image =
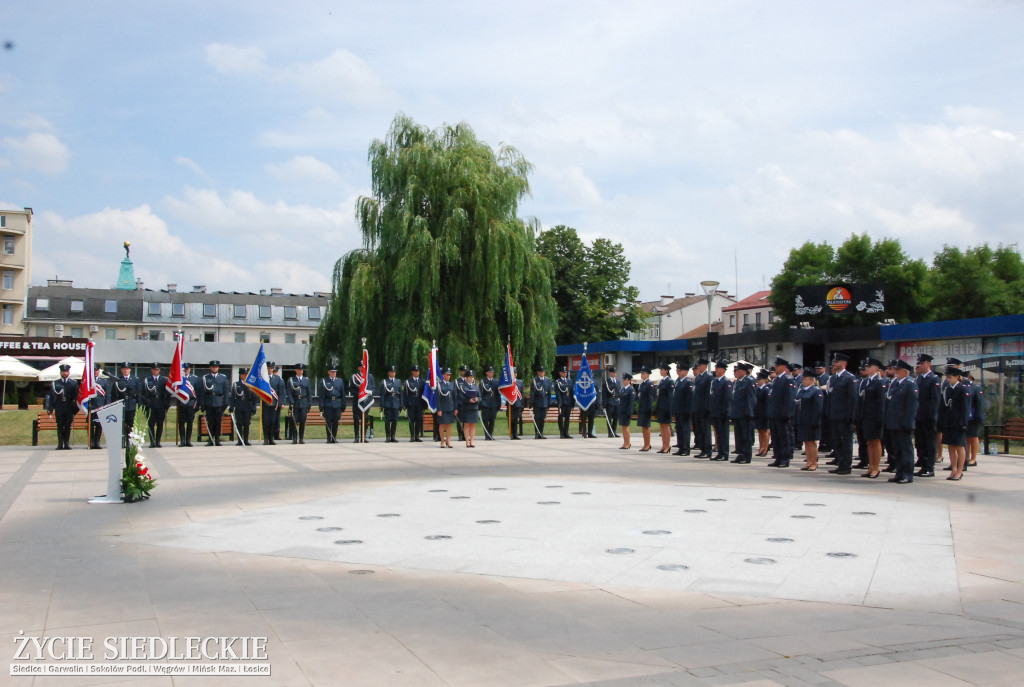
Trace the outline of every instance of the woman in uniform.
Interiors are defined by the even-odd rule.
[[[637,391],[638,409],[637,426],[641,428],[644,444],[640,451],[646,452],[651,450],[651,437],[650,428],[656,394],[656,389],[650,379],[650,368],[645,366],[640,369],[642,381]]]
[[[441,380],[437,382],[438,401],[438,420],[441,448],[453,448],[451,441],[451,426],[455,421],[456,401],[454,385],[451,381],[451,368],[444,368]]]
[[[758,435],[759,449],[757,455],[760,457],[767,456],[770,446],[770,422],[767,415],[767,403],[770,390],[770,373],[762,369],[757,374],[756,382],[757,386],[755,408],[754,425]]]
[[[618,417],[618,425],[622,432],[623,444],[619,449],[628,449],[631,447],[629,426],[631,421],[636,398],[635,389],[631,383],[632,375],[627,372],[622,374],[622,385],[619,391],[619,404],[617,409]]]
[[[938,428],[942,431],[942,443],[949,447],[951,473],[946,480],[958,481],[962,478],[966,454],[966,433],[969,415],[969,396],[966,387],[962,382],[962,370],[953,366],[947,366],[945,370],[946,385],[942,392],[939,411]]]
[[[471,369],[467,371],[462,387],[462,397],[463,403],[460,418],[463,427],[467,447],[475,447],[474,441],[476,424],[479,420],[480,387],[475,381],[475,372]]]
[[[802,374],[802,385],[796,395],[796,408],[795,418],[796,440],[803,443],[806,457],[806,465],[800,470],[807,471],[813,471],[817,470],[818,454],[818,442],[821,438],[821,425],[824,396],[822,391],[817,384],[817,375],[813,369],[805,369]]]

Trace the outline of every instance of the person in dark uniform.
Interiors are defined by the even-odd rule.
[[[827,383],[828,411],[829,428],[832,433],[831,446],[836,455],[836,468],[828,472],[840,475],[852,474],[853,426],[858,396],[858,379],[846,369],[851,357],[843,353],[837,352],[833,355],[832,372]]]
[[[507,406],[510,417],[511,429],[511,440],[519,440],[523,434],[523,421],[522,417],[525,404],[524,383],[519,377],[517,369],[513,369],[513,373],[518,394],[513,402]]]
[[[318,386],[318,405],[326,427],[327,443],[338,443],[338,429],[341,416],[346,406],[344,383],[337,377],[338,367],[333,364],[328,367],[327,376],[321,380]]]
[[[641,370],[641,382],[637,390],[637,426],[641,428],[644,443],[641,452],[651,451],[651,437],[650,428],[656,397],[656,389],[650,378],[650,368],[643,366]]]
[[[694,384],[688,375],[689,369],[687,364],[680,362],[676,366],[677,377],[673,390],[671,409],[674,418],[677,444],[677,451],[672,455],[681,456],[689,456],[691,452],[691,409]]]
[[[606,368],[604,377],[601,387],[600,401],[606,417],[607,425],[608,438],[615,438],[617,435],[617,427],[618,417],[617,410],[619,402],[619,397],[620,385],[617,379],[617,374],[616,367],[610,366]]]
[[[943,448],[946,444],[943,440],[941,427],[937,432],[937,455],[936,462],[943,462]],[[953,367],[961,369],[963,364],[961,360],[953,357],[947,357],[945,363],[946,367]],[[943,376],[940,383],[940,394],[944,394],[947,388],[950,384],[948,377]],[[945,467],[944,471],[952,471],[952,465]],[[940,413],[942,412],[940,407]]]
[[[397,368],[393,365],[386,367],[386,376],[382,381],[378,393],[383,413],[386,439],[384,443],[397,443],[397,426],[402,407],[402,384],[396,377]]]
[[[360,360],[356,368],[356,372],[350,377],[350,392],[353,402],[353,417],[355,432],[354,443],[360,443],[373,438],[373,420],[369,412],[364,413],[359,404],[359,392],[363,379],[362,361]],[[375,387],[375,381],[373,375],[369,374],[366,381],[366,388],[372,393]]]
[[[454,381],[454,386],[456,393],[455,401],[456,405],[455,414],[455,425],[458,435],[459,441],[465,441],[465,431],[462,419],[462,410],[464,410],[465,403],[464,392],[466,375],[468,371],[468,366],[462,364],[458,369],[458,375]]]
[[[897,468],[895,458],[896,452],[891,445],[893,435],[884,429],[884,417],[883,419],[883,427],[882,446],[883,454],[886,459],[886,468],[883,470],[888,473],[895,473]],[[883,386],[883,390],[887,391],[893,379],[895,379],[895,374],[897,363],[897,359],[890,359],[887,364],[881,379]]]
[[[947,365],[945,369],[945,380],[947,384],[943,390],[939,414],[939,427],[943,444],[949,448],[951,474],[946,479],[956,481],[962,478],[966,456],[966,431],[969,420],[970,402],[968,390],[962,381],[963,373],[961,369],[952,365]]]
[[[160,374],[161,367],[159,363],[154,363],[151,367],[151,375],[141,380],[142,401],[149,414],[148,427],[150,439],[150,448],[162,448],[161,442],[167,410],[170,403],[170,397],[167,387],[167,377]]]
[[[287,392],[287,387],[280,372],[281,370],[280,366],[275,363],[270,363],[270,381],[272,388],[276,389],[279,387],[285,389],[285,394],[279,398],[281,406],[288,405],[290,406],[291,400]],[[273,434],[275,442],[281,441],[281,418],[283,407],[279,407],[274,420],[274,429]]]
[[[889,438],[889,449],[892,453],[892,461],[896,468],[895,475],[888,481],[902,484],[913,482],[914,459],[912,439],[914,432],[919,402],[919,390],[914,380],[909,377],[912,367],[903,360],[897,360],[894,378],[890,382],[886,390],[885,419],[884,417],[885,431]]]
[[[245,368],[239,370],[239,379],[231,386],[228,404],[228,410],[234,417],[237,433],[236,446],[249,446],[249,435],[252,416],[256,413],[258,406],[258,398],[244,382],[248,372]]]
[[[451,426],[456,420],[455,414],[457,407],[456,389],[451,380],[452,368],[443,368],[441,378],[437,383],[437,403],[438,413],[437,422],[439,427],[441,442],[441,448],[453,448],[451,441]]]
[[[729,408],[729,416],[733,423],[737,457],[731,461],[738,464],[748,464],[752,462],[753,428],[753,420],[756,407],[756,388],[754,379],[749,375],[753,368],[749,363],[736,363],[734,370],[735,380],[732,387],[732,396]]]
[[[556,405],[558,409],[558,416],[559,438],[564,439],[572,439],[570,432],[570,416],[573,405],[574,389],[573,383],[568,377],[568,368],[562,365],[557,372],[558,376],[554,382],[554,389]]]
[[[295,365],[295,375],[288,380],[287,387],[291,403],[290,408],[290,414],[292,425],[292,443],[304,444],[304,435],[308,413],[312,400],[312,390],[310,380],[304,374],[305,366],[302,362]]]
[[[485,376],[480,381],[479,385],[481,397],[480,402],[480,411],[485,433],[485,440],[493,440],[495,422],[501,403],[499,388],[499,381],[495,376],[495,368],[489,364],[484,370]]]
[[[205,412],[208,435],[207,446],[221,446],[221,435],[223,415],[227,405],[230,382],[226,376],[219,372],[220,360],[211,360],[209,364],[210,371],[202,377],[199,393],[199,405]],[[271,384],[274,385],[274,377],[271,377]]]
[[[70,443],[71,432],[74,419],[79,410],[77,399],[79,385],[77,381],[70,378],[70,365],[64,364],[59,366],[60,377],[52,382],[50,392],[44,400],[45,408],[50,415],[56,417],[58,444],[56,450],[71,450]]]
[[[551,395],[552,385],[551,380],[545,377],[546,372],[544,366],[537,366],[536,374],[531,383],[531,403],[533,410],[535,429],[535,439],[547,439],[544,435],[544,426]]]
[[[770,391],[770,376],[768,371],[761,369],[756,376],[755,397],[756,395],[754,419],[753,423],[758,435],[759,448],[757,456],[762,457],[767,455],[770,444],[770,425],[767,414],[767,403]]]
[[[177,406],[177,423],[179,439],[178,443],[179,447],[192,447],[191,438],[194,425],[194,418],[199,406],[198,392],[201,388],[198,376],[192,374],[192,364],[185,362],[183,366],[183,376],[182,383],[179,388],[179,392],[187,395],[187,400],[183,401],[179,398],[175,397],[174,401]]]
[[[674,384],[670,376],[670,366],[668,362],[662,362],[659,367],[660,377],[656,386],[655,418],[659,425],[659,433],[662,445],[658,453],[667,454],[671,452],[672,429],[672,393]]]
[[[402,405],[406,411],[409,424],[410,442],[422,442],[421,436],[423,429],[423,416],[425,405],[422,397],[424,388],[424,381],[420,377],[420,370],[417,364],[410,367],[410,377],[404,382],[402,392]]]
[[[716,453],[711,461],[728,461],[730,453],[729,420],[729,411],[733,393],[733,383],[726,375],[728,367],[728,360],[718,360],[715,366],[715,376],[711,384],[711,395],[709,409],[711,423],[715,434]]]
[[[936,438],[939,407],[941,400],[941,378],[931,370],[933,356],[923,353],[918,355],[915,371],[917,375],[916,382],[918,390],[918,406],[915,421],[914,440],[919,470],[915,475],[921,477],[933,477],[937,453]]]
[[[619,403],[617,407],[617,412],[618,416],[617,421],[622,433],[623,444],[619,448],[624,450],[631,448],[630,433],[629,427],[631,422],[636,401],[636,391],[631,381],[633,376],[626,371],[622,376],[623,381],[619,391]]]
[[[134,421],[138,403],[140,399],[140,386],[138,377],[131,375],[131,364],[123,361],[120,368],[121,374],[113,380],[111,392],[111,401],[124,400],[124,423],[123,427],[124,441],[123,447],[127,446],[127,436],[134,426]]]
[[[708,360],[702,358],[697,360],[694,370],[694,384],[691,408],[691,420],[695,445],[700,451],[695,458],[710,459],[712,451],[710,417],[710,402],[712,374],[707,370]]]
[[[878,373],[882,366],[882,362],[874,358],[866,358],[866,368],[867,378],[860,391],[860,401],[858,405],[858,417],[867,449],[869,464],[867,476],[874,479],[880,471],[880,465],[882,449],[881,441],[884,422],[885,387]]]
[[[801,386],[797,391],[795,403],[794,425],[796,429],[796,439],[798,443],[803,445],[806,453],[806,462],[803,471],[816,471],[818,461],[818,443],[821,439],[822,433],[822,410],[824,402],[824,393],[817,384],[818,377],[815,371],[808,369],[803,372],[801,379]]]
[[[789,363],[781,358],[777,357],[774,363],[776,377],[772,383],[767,403],[767,414],[771,428],[771,440],[774,451],[774,460],[768,467],[783,468],[788,468],[792,457],[793,447],[790,441],[790,428],[796,393],[796,386],[789,374]]]
[[[818,451],[819,455],[822,453],[828,454],[832,452],[831,441],[831,432],[828,419],[829,407],[827,388],[828,379],[830,376],[824,361],[819,361],[815,362],[816,383],[823,393],[823,400],[821,430],[822,437],[818,444]]]
[[[474,443],[476,426],[480,418],[479,402],[481,397],[480,386],[476,383],[474,370],[468,369],[465,376],[462,389],[463,399],[462,409],[459,413],[467,447],[475,447]]]
[[[977,382],[971,372],[966,372],[964,381],[967,385],[970,404],[969,409],[969,418],[966,433],[966,457],[964,468],[977,465],[977,458],[980,451],[980,432],[985,419],[983,391],[981,384]]]
[[[269,404],[266,400],[261,400],[262,412],[263,445],[276,445],[275,430],[279,425],[282,406],[288,402],[287,388],[279,375],[269,374],[269,381],[273,399]],[[277,367],[273,362],[267,362],[268,371]]]
[[[854,414],[854,423],[857,448],[858,462],[855,467],[858,469],[868,469],[870,464],[867,442],[864,433],[864,427],[861,415],[862,393],[866,388],[870,376],[867,371],[867,363],[866,359],[861,359],[859,366],[859,378],[857,388],[857,396]]]
[[[90,449],[99,449],[102,432],[102,417],[98,411],[110,403],[111,395],[111,380],[101,377],[102,367],[101,363],[94,363],[94,375],[96,396],[88,401],[88,407],[91,412],[92,418],[90,429]]]

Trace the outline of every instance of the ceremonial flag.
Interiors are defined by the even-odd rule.
[[[597,396],[596,389],[586,354],[584,350],[579,370],[575,384],[575,400],[577,405],[585,412],[595,401]]]
[[[275,404],[277,400],[277,394],[273,390],[270,383],[265,354],[261,343],[259,350],[243,383],[247,386],[264,402],[271,405]]]
[[[359,388],[358,399],[358,404],[361,410],[365,413],[373,406],[373,390],[368,388],[369,371],[368,352],[364,347],[361,370],[362,378]]]
[[[440,368],[437,361],[438,355],[438,350],[436,346],[430,350],[428,365],[428,378],[423,391],[422,395],[431,413],[437,412],[437,384],[440,377]]]
[[[182,403],[187,403],[190,397],[188,393],[190,386],[184,374],[184,364],[183,355],[184,337],[183,333],[176,333],[177,342],[170,369],[166,386],[169,392],[174,396]],[[194,390],[192,392],[194,396]]]
[[[510,404],[514,403],[520,394],[513,375],[513,369],[514,365],[511,351],[510,342],[507,346],[505,359],[499,381],[499,390]]]
[[[83,371],[82,378],[78,388],[77,403],[82,412],[88,412],[88,402],[98,394],[95,382],[95,375],[93,359],[93,355],[94,341],[88,341],[85,356],[85,365]]]

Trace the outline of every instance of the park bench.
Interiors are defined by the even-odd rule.
[[[990,440],[1002,440],[1004,444],[1004,448],[1003,453],[1009,453],[1009,441],[1020,441],[1024,442],[1024,417],[1008,419],[1005,424],[997,425],[986,425],[984,433],[984,446],[985,454],[989,454],[989,448]]]
[[[209,433],[206,416],[197,414],[196,418],[197,432],[197,442],[209,437]],[[234,440],[234,430],[231,416],[225,413],[222,418],[221,425],[221,431],[220,436],[227,436],[229,440]]]
[[[37,419],[32,420],[32,445],[37,446],[40,432],[57,430],[57,425],[55,416],[51,417],[47,412],[39,412]],[[74,416],[72,427],[72,431],[79,430],[86,430],[88,421],[87,415],[80,412]],[[88,443],[88,438],[85,442]]]

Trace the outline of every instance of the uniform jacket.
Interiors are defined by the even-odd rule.
[[[889,430],[900,430],[910,432],[914,430],[919,406],[919,389],[914,379],[908,376],[905,380],[892,379],[886,391],[885,420],[885,428]]]
[[[490,378],[486,376],[479,381],[479,387],[481,396],[479,404],[479,408],[492,409],[498,409],[501,404],[500,392],[498,388],[499,382],[498,377]]]
[[[843,370],[839,373],[834,374],[829,377],[826,391],[828,398],[828,417],[830,421],[851,423],[855,416],[858,397],[858,379],[847,370]]]
[[[567,375],[564,379],[560,377],[554,380],[554,388],[556,403],[559,407],[573,406],[574,385]]]
[[[820,425],[822,421],[822,409],[824,402],[824,393],[819,387],[812,385],[808,387],[801,386],[797,391],[796,398],[796,412],[795,421],[797,425],[814,427]]]
[[[651,414],[653,410],[656,394],[656,390],[653,383],[649,378],[641,382],[637,391],[637,409],[639,414]]]
[[[134,412],[140,399],[139,394],[139,379],[134,376],[125,377],[119,376],[113,380],[111,392],[111,401],[124,400],[125,402],[124,406],[126,414]]]
[[[291,405],[296,408],[303,409],[307,409],[311,406],[312,392],[312,387],[309,378],[304,375],[300,377],[296,375],[290,378],[286,384]]]
[[[531,385],[531,400],[534,408],[547,408],[550,404],[550,399],[552,387],[552,383],[550,379],[546,377],[542,378],[536,375],[532,380]]]
[[[342,412],[346,406],[346,401],[344,384],[341,379],[337,378],[324,377],[317,385],[318,399],[318,406],[322,413],[325,408],[337,409]]]
[[[733,382],[728,377],[724,376],[714,378],[711,383],[710,413],[712,417],[728,417],[733,394]]]
[[[145,406],[151,410],[166,410],[170,404],[170,394],[167,389],[167,377],[162,375],[154,378],[152,374],[140,379],[141,385],[141,400]]]
[[[729,417],[734,419],[745,418],[753,418],[755,412],[757,396],[755,379],[748,375],[733,382],[732,396],[729,411]]]
[[[860,400],[858,407],[857,417],[862,426],[880,424],[884,421],[886,387],[879,375],[867,378],[861,385]]]
[[[689,417],[691,410],[694,385],[693,380],[689,377],[681,377],[676,380],[673,390],[672,413],[677,419],[683,417]]]
[[[229,389],[230,384],[226,375],[219,373],[215,374],[209,373],[203,376],[199,389],[199,403],[204,408],[218,408],[227,406]]]
[[[234,413],[238,413],[250,416],[257,411],[258,403],[258,398],[252,390],[240,380],[234,383],[230,390],[228,401],[229,412]]]
[[[395,378],[386,377],[382,380],[378,392],[379,399],[381,408],[395,409],[397,410],[402,408],[402,383],[396,376]]]
[[[669,376],[664,376],[659,381],[657,387],[657,407],[660,411],[667,411],[671,413],[672,400],[674,384]]]
[[[916,426],[934,428],[938,419],[939,406],[941,402],[940,377],[933,371],[929,370],[926,374],[917,377],[918,399],[918,407],[916,417]]]
[[[76,413],[80,410],[77,403],[77,397],[79,386],[78,382],[70,377],[66,379],[59,378],[51,383],[51,388],[50,393],[44,401],[45,409],[50,412],[54,412],[58,411]]]
[[[437,407],[440,412],[453,412],[456,408],[456,392],[455,383],[441,379],[437,383]]]
[[[620,387],[619,398],[618,414],[621,422],[632,417],[636,401],[636,388],[631,384],[625,384]]]
[[[272,404],[264,402],[262,404],[274,409],[280,409],[282,405],[288,403],[288,394],[287,389],[283,380],[279,375],[274,374],[269,377],[270,386],[273,392],[278,396]]]
[[[775,418],[787,419],[792,416],[797,389],[792,377],[787,373],[780,374],[771,382],[769,394],[766,406],[767,418]]]
[[[619,404],[619,397],[621,386],[617,378],[614,379],[606,374],[602,382],[601,389],[600,402],[604,407],[610,411],[614,410]]]
[[[943,389],[939,415],[938,430],[955,430],[964,429],[968,423],[970,401],[966,386],[961,382],[954,385],[948,385]]]
[[[694,377],[694,385],[692,398],[691,413],[701,413],[710,411],[710,404],[711,384],[713,377],[706,369],[703,373],[699,374]]]
[[[516,388],[518,389],[519,393],[514,403],[513,402],[513,407],[519,408],[523,408],[525,403],[524,384],[523,380],[519,379],[515,379]]]
[[[984,422],[984,414],[983,391],[981,385],[976,382],[969,382],[967,387],[969,402],[969,412],[968,414],[969,422],[980,423]]]
[[[425,382],[422,377],[415,378],[411,377],[403,382],[402,391],[402,403],[405,408],[412,411],[422,411],[424,404],[422,398]]]

